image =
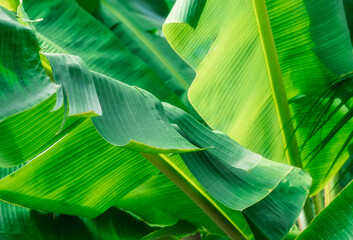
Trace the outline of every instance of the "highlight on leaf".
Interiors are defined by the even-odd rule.
[[[95,0],[89,1],[61,0],[2,0],[0,4],[0,215],[0,239],[193,239],[330,239],[349,238],[352,226],[349,200],[352,160],[351,150],[353,134],[352,87],[353,57],[351,35],[351,5],[348,1],[272,0],[237,1],[195,0]]]

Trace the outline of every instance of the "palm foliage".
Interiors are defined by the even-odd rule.
[[[0,190],[2,221],[0,231],[4,239],[24,239],[22,232],[30,228],[29,239],[174,239],[200,232],[204,239],[228,237],[232,239],[283,239],[294,226],[310,191],[311,196],[321,191],[342,166],[349,155],[347,149],[352,139],[350,74],[353,70],[353,54],[345,11],[349,11],[349,1],[309,1],[256,0],[252,1],[179,0],[173,5],[172,1],[152,0],[115,1],[27,0],[22,3],[6,0],[0,2],[0,107],[0,163],[2,175]],[[341,211],[345,218],[350,219],[349,185],[308,227],[299,237],[307,239],[317,235],[320,227],[330,224],[330,231],[321,233],[320,237],[331,237],[344,228],[344,237],[348,236],[352,224],[348,221],[343,227],[338,220],[327,224],[327,219]]]

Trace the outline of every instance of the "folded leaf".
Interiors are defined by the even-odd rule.
[[[209,149],[204,150],[203,153],[210,159],[223,162],[223,164],[229,165],[229,167],[249,172],[262,160],[262,156],[252,152],[245,148],[223,133],[221,132],[212,130],[204,126],[184,111],[167,103],[163,103],[164,108],[168,119],[178,125],[184,132],[185,137],[198,146]]]
[[[124,146],[132,150],[140,152],[160,153],[165,152],[185,152],[198,150],[199,149],[183,138],[169,123],[164,114],[163,107],[160,101],[150,93],[141,89],[135,88],[97,73],[91,73],[97,89],[97,94],[102,107],[103,115],[92,119],[93,123],[97,130],[106,140],[115,145],[120,146]]]
[[[164,114],[163,107],[160,101],[151,94],[141,89],[136,88],[110,78],[101,74],[91,72],[80,58],[76,56],[52,54],[46,54],[53,70],[54,79],[59,83],[63,83],[63,90],[65,95],[67,95],[70,109],[69,114],[74,115],[86,115],[90,112],[95,112],[99,114],[103,112],[102,116],[96,117],[92,119],[93,123],[100,134],[110,143],[119,146],[124,146],[138,152],[178,152],[195,151],[197,148],[184,139],[169,123]],[[57,101],[56,108],[62,104]]]
[[[282,239],[287,233],[293,225],[303,207],[305,200],[308,195],[311,182],[311,177],[301,169],[270,161],[264,158],[259,158],[258,155],[247,150],[233,141],[223,133],[213,131],[203,126],[189,115],[181,110],[168,104],[164,104],[168,118],[175,123],[181,128],[180,132],[191,142],[197,146],[202,147],[206,145],[213,146],[203,151],[191,153],[184,153],[180,155],[192,173],[209,193],[213,195],[216,199],[230,208],[243,211],[256,230],[262,232],[261,238],[276,239]],[[250,168],[242,168],[244,163],[251,162],[252,159],[258,159]]]
[[[30,18],[33,19],[43,18],[43,21],[33,23],[36,29],[41,48],[44,48],[46,53],[64,53],[79,56],[87,65],[92,70],[131,85],[140,87],[154,94],[160,99],[181,107],[183,107],[183,104],[178,97],[163,81],[156,73],[157,70],[151,68],[125,47],[124,42],[117,38],[108,28],[103,25],[90,14],[78,6],[74,0],[47,0],[39,2],[34,0],[27,0],[23,2],[24,8]]]
[[[294,168],[265,199],[244,210],[245,216],[249,219],[249,223],[252,228],[255,238],[263,239],[266,238],[270,240],[275,239],[283,239],[285,236],[293,226],[303,208],[305,200],[308,195],[311,183],[311,178],[308,173],[298,168]]]
[[[53,70],[55,83],[61,85],[61,94],[57,93],[57,101],[54,110],[58,109],[62,106],[64,99],[63,97],[58,97],[65,94],[69,100],[69,116],[91,116],[102,115],[102,111],[92,77],[85,63],[79,57],[70,55],[60,54],[48,54],[44,54],[48,59]]]
[[[42,67],[39,56],[39,48],[37,44],[36,36],[32,30],[18,22],[15,14],[0,6],[0,42],[1,46],[0,61],[0,121],[10,116],[24,111],[33,107],[49,97],[58,90],[58,86],[52,83],[45,73]]]

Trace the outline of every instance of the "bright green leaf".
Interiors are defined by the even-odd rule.
[[[351,182],[347,187],[342,190],[342,192],[337,195],[333,202],[330,203],[325,209],[320,212],[317,216],[303,232],[299,235],[298,240],[325,239],[335,240],[336,239],[353,239],[353,185]]]
[[[297,109],[303,110],[309,103],[296,102],[299,106],[291,109],[286,100],[302,95],[312,98],[321,94],[336,78],[353,70],[353,57],[347,24],[344,15],[342,2],[338,1],[312,1],[300,0],[292,1],[274,0],[266,1],[267,6],[261,1],[185,1],[181,0],[176,2],[162,29],[174,49],[198,72],[189,92],[190,101],[206,122],[213,128],[224,132],[245,147],[269,159],[280,162],[289,162],[298,166],[302,165],[312,176],[315,184],[311,190],[312,195],[320,190],[329,179],[325,175],[329,171],[331,177],[336,173],[347,157],[345,152],[336,163],[338,167],[332,168],[333,154],[339,151],[340,144],[331,143],[327,150],[318,155],[316,163],[306,167],[305,162],[300,162],[300,157],[305,160],[306,155],[298,155],[298,149],[308,132],[305,127],[297,132],[298,144],[296,143],[291,125],[292,116],[300,118]],[[307,113],[315,117],[315,110]],[[271,26],[265,25],[269,18]],[[284,155],[286,149],[288,157]],[[322,9],[325,13],[323,18]]]

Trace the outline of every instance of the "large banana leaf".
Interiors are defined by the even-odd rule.
[[[300,122],[304,112],[314,118],[317,113],[306,109],[308,101],[294,101],[300,96],[309,97],[309,102],[328,88],[334,79],[353,70],[353,58],[347,25],[341,1],[312,1],[300,0],[294,1],[270,0],[265,2],[261,0],[251,1],[190,1],[178,0],[174,6],[163,28],[164,33],[174,49],[198,72],[189,92],[189,97],[192,104],[207,123],[212,127],[224,132],[247,148],[272,160],[290,163],[297,166],[303,166],[313,177],[312,195],[318,192],[329,178],[335,174],[347,158],[347,151],[332,165],[340,146],[349,135],[345,130],[340,132],[339,142],[332,141],[309,163],[307,156],[318,143],[320,136],[313,139],[311,144],[307,144],[299,156],[299,148],[305,141],[309,126],[298,125],[295,138],[292,123],[292,116]],[[332,125],[327,125],[322,138],[331,130]],[[296,103],[295,107],[289,106],[287,99]]]
[[[43,152],[62,138],[69,132],[82,122],[85,119],[68,118],[65,123],[65,127],[58,135],[57,133],[60,128],[64,116],[63,109],[53,112],[49,112],[55,106],[55,97],[53,96],[35,107],[24,112],[10,117],[5,120],[0,122],[0,141],[7,144],[0,144],[0,167],[14,166],[30,160]]]
[[[88,216],[95,216],[110,207],[118,196],[118,189],[124,196],[124,188],[121,184],[128,186],[125,181],[133,184],[132,176],[137,160],[131,155],[125,156],[123,148],[115,152],[108,151],[109,157],[93,156],[102,160],[98,163],[92,160],[86,163],[86,157],[94,154],[97,149],[93,146],[99,147],[98,141],[102,141],[87,120],[59,141],[47,151],[37,157],[20,170],[0,181],[1,198],[7,201],[34,208],[69,214]],[[70,64],[76,71],[70,71],[62,61],[71,58],[67,56],[58,60],[54,59],[55,64],[52,65],[54,79],[62,74],[69,78],[64,81],[83,82],[79,80],[91,74],[103,112],[102,117],[97,117],[93,119],[96,128],[106,139],[117,145],[126,145],[126,141],[139,142],[146,147],[140,148],[140,144],[133,144],[130,148],[137,151],[145,151],[151,147],[156,147],[159,153],[161,148],[171,149],[172,152],[176,152],[174,142],[189,150],[196,149],[185,140],[171,127],[163,114],[161,103],[148,92],[134,88],[107,77],[101,74],[89,72],[80,60]],[[249,220],[268,237],[274,239],[283,237],[292,225],[302,206],[310,181],[305,181],[304,185],[301,190],[296,193],[299,198],[292,198],[296,203],[285,204],[285,197],[290,198],[291,194],[283,197],[283,192],[298,189],[296,180],[300,175],[304,179],[310,179],[297,170],[289,173],[290,167],[272,163],[279,166],[280,174],[274,174],[270,182],[259,187],[260,196],[244,195],[245,205],[241,207],[232,205],[223,200],[228,196],[219,196],[213,192],[215,197],[235,209],[242,209],[251,205],[256,202],[264,209],[277,214],[277,208],[271,208],[273,201],[281,205],[279,209],[280,215],[289,207],[293,209],[287,221],[275,230],[268,228],[268,224],[257,215],[258,210],[253,211],[249,209]],[[244,219],[240,217],[234,223],[221,208],[216,207],[217,211],[222,215],[244,235],[249,236]],[[233,152],[233,156],[239,157],[241,161],[252,161],[253,157],[241,159],[243,151],[241,146],[237,144],[235,150],[240,152],[239,156]],[[147,135],[140,129],[145,125],[157,129],[161,126],[160,130]],[[127,167],[120,176],[124,179],[123,183],[113,178],[125,163]],[[206,150],[216,157],[218,163],[227,160],[217,156],[221,151]],[[242,169],[244,176],[236,173],[243,181],[255,183],[253,179],[246,179],[247,172]],[[77,92],[80,104],[87,93],[84,87],[82,92]],[[232,178],[225,174],[225,180],[232,187]],[[257,167],[266,173],[266,166],[260,163]],[[64,90],[63,96],[66,96],[65,90],[69,85],[62,81]],[[121,159],[124,163],[111,160],[114,156]],[[253,166],[246,163],[239,165],[246,166],[250,171]],[[207,201],[211,204],[217,206],[215,202],[208,197]],[[59,169],[62,175],[58,177],[55,169]],[[80,151],[84,150],[84,154],[77,154],[74,150]],[[77,160],[67,162],[67,158],[71,160],[75,156]],[[192,168],[202,173],[202,168]],[[206,196],[204,190],[195,188]],[[77,101],[73,101],[71,107],[75,107]],[[162,142],[157,137],[165,137]],[[229,164],[223,166],[228,170]],[[125,130],[126,134],[118,135]],[[53,62],[53,54],[49,60]],[[263,201],[257,202],[267,195]],[[218,136],[215,132],[211,137]],[[77,72],[82,73],[73,77]],[[100,187],[104,182],[105,188]],[[70,104],[70,95],[67,95]],[[238,217],[240,213],[234,212]],[[269,189],[274,190],[271,194]],[[213,167],[208,166],[206,170]],[[83,112],[74,112],[80,114]],[[89,132],[93,130],[94,134]]]
[[[152,93],[162,100],[179,106],[183,106],[177,95],[165,84],[164,80],[159,77],[157,70],[153,69],[124,46],[124,42],[117,38],[111,31],[92,16],[81,8],[78,5],[74,0],[55,1],[49,0],[39,2],[34,0],[28,0],[23,3],[25,11],[31,19],[43,18],[43,21],[34,23],[40,43],[41,48],[45,48],[45,52],[52,53],[64,53],[80,56],[87,66],[92,70],[126,83],[140,87]]]
[[[23,111],[36,105],[51,96],[58,88],[46,75],[39,60],[39,49],[35,33],[29,28],[19,23],[14,15],[6,9],[0,8],[0,41],[1,49],[0,57],[2,60],[0,66],[0,80],[1,84],[0,99],[0,120]]]
[[[326,208],[320,212],[317,216],[303,232],[299,235],[298,240],[325,239],[335,240],[336,239],[353,239],[353,186],[352,182],[347,186],[346,186]]]
[[[69,104],[69,115],[80,115],[85,114],[90,111],[97,112],[100,116],[94,117],[92,120],[98,132],[110,143],[119,146],[124,146],[140,152],[176,152],[193,151],[197,148],[184,139],[180,134],[171,127],[163,112],[161,104],[158,99],[146,91],[136,88],[94,72],[90,72],[86,65],[79,57],[60,54],[46,54],[52,67],[55,81],[59,83],[63,82],[64,96],[67,96]]]
[[[285,212],[287,221],[277,222],[267,221],[256,221],[258,209],[248,209],[250,218],[261,231],[272,240],[283,237],[293,224],[302,207],[310,185],[310,178],[297,171],[292,172],[292,167],[282,165],[263,159],[256,154],[249,152],[226,136],[219,133],[208,130],[190,116],[178,109],[169,105],[171,119],[178,123],[190,138],[201,147],[214,146],[215,150],[211,149],[204,151],[212,156],[209,161],[207,156],[202,154],[184,154],[183,157],[190,169],[212,195],[227,206],[237,210],[242,210],[261,200],[260,206],[278,215],[277,208],[271,209],[274,203],[281,205],[281,209],[287,209],[292,208],[293,212]],[[193,149],[190,143],[191,148],[178,140],[178,133],[171,131],[166,127],[171,126],[166,121],[161,103],[152,97],[148,92],[134,88],[96,73],[90,73],[80,61],[73,62],[69,56],[51,54],[49,60],[53,65],[54,76],[62,75],[71,78],[64,81],[78,81],[77,68],[84,73],[81,78],[91,74],[96,86],[98,98],[104,113],[101,117],[95,117],[93,121],[99,133],[114,145],[123,145],[130,143],[126,146],[135,151],[151,152],[150,147],[155,147],[155,143],[161,144],[175,152],[177,151],[173,144],[180,142],[182,147],[189,151]],[[80,180],[81,188],[76,183],[77,176],[84,175],[78,171],[74,174],[64,175],[61,180],[46,169],[53,169],[53,162],[45,161],[45,166],[41,165],[40,157],[45,157],[46,153],[39,156],[38,160],[30,162],[26,167],[13,174],[11,178],[2,179],[2,199],[24,206],[68,214],[88,216],[94,216],[113,204],[105,198],[106,206],[100,200],[106,193],[112,198],[118,198],[107,191],[114,191],[114,187],[108,185],[105,191],[101,191],[102,195],[95,194],[97,203],[93,201],[92,196],[81,195],[80,189],[99,184]],[[64,196],[59,186],[46,186],[45,189],[52,189],[52,196],[40,190],[44,187],[40,185],[51,181],[53,177],[61,184],[69,185],[69,181],[78,192],[71,190],[69,196],[78,195],[90,200],[90,205],[79,198],[72,199],[68,197],[61,199],[56,196]],[[11,186],[25,176],[31,176],[35,179],[43,177],[43,181],[34,181],[32,187],[28,181],[22,186],[18,184],[16,189],[10,189]],[[281,197],[282,188],[286,190],[302,184],[301,191]],[[68,141],[74,146],[74,141],[66,137],[49,150],[53,150],[53,154],[60,148],[63,141]],[[114,168],[109,164],[100,170],[94,169],[95,174],[108,172],[108,168]],[[83,101],[87,92],[83,88],[82,93],[77,92]],[[279,190],[279,197],[271,197],[267,200],[262,200],[265,196],[275,196]],[[144,128],[153,130],[148,135],[144,135]],[[209,141],[203,141],[204,137],[200,133],[208,134]],[[291,198],[297,205],[286,205]],[[82,171],[87,173],[93,171],[86,168],[81,168]],[[63,206],[57,203],[53,206],[50,201],[60,201]],[[86,139],[92,144],[94,143],[85,132]],[[163,152],[160,146],[152,152]],[[65,204],[70,203],[73,207],[65,208]],[[24,191],[27,187],[35,192]],[[35,170],[38,175],[34,177],[32,171]],[[42,172],[48,172],[46,179]],[[196,126],[188,130],[188,125]],[[301,175],[300,181],[294,178]],[[57,160],[53,160],[57,164],[62,165]],[[77,159],[74,164],[81,164]],[[150,125],[144,127],[145,122]],[[228,148],[221,149],[228,144]],[[70,68],[77,69],[72,72]],[[67,152],[65,156],[71,157]],[[70,147],[65,147],[71,152]],[[160,120],[154,123],[154,119]],[[77,132],[83,126],[79,126]],[[124,141],[129,138],[130,142]],[[35,161],[38,165],[33,166]],[[106,174],[108,178],[111,174]],[[277,227],[276,232],[273,227]],[[66,62],[70,63],[67,67]],[[222,171],[226,172],[219,175]]]
[[[180,95],[185,95],[188,88],[195,75],[193,70],[178,57],[161,34],[162,25],[169,11],[164,1],[159,0],[154,3],[147,1],[102,1],[100,7],[94,16],[111,30],[132,52],[138,56],[148,65],[150,65],[167,85]]]
[[[0,238],[8,240],[30,240],[34,239],[39,240],[54,240],[59,239],[74,240],[78,239],[103,240],[116,239],[127,240],[140,239],[144,236],[144,239],[159,239],[161,236],[166,238],[170,236],[185,236],[190,235],[196,231],[195,227],[189,223],[184,221],[177,222],[175,225],[160,229],[157,227],[152,228],[145,223],[127,213],[113,207],[103,214],[93,219],[89,219],[81,217],[40,212],[9,204],[4,202],[0,202],[1,221],[0,224]],[[21,167],[10,168],[2,168],[0,178],[4,177]]]
[[[111,145],[101,138],[94,128],[89,119],[65,136],[61,141],[17,171],[0,181],[2,199],[32,208],[79,216],[94,217],[113,206],[121,207],[132,212],[154,224],[172,225],[180,219],[185,219],[201,227],[206,227],[210,232],[221,233],[210,219],[172,183],[139,154]],[[241,230],[247,236],[252,236],[243,216],[238,212],[225,213]],[[181,161],[176,158],[177,164],[181,166],[184,173],[196,183],[196,181],[183,165]],[[135,194],[142,190],[149,192],[137,198]],[[133,203],[137,200],[139,204]],[[180,211],[181,207],[185,211]]]
[[[237,210],[244,210],[245,214],[256,230],[262,232],[262,238],[275,239],[282,239],[294,223],[302,208],[310,187],[311,179],[308,174],[300,169],[287,166],[270,161],[264,158],[259,159],[258,155],[251,152],[245,149],[239,149],[240,146],[223,133],[207,129],[186,113],[168,104],[164,104],[166,110],[167,116],[181,128],[184,136],[196,145],[201,147],[209,145],[214,147],[200,152],[181,154],[181,156],[188,167],[193,174],[200,182],[214,197],[227,206]],[[256,162],[236,160],[235,159],[258,159]],[[251,168],[240,165],[246,162],[252,163]]]
[[[34,108],[29,110],[22,114],[14,116],[5,121],[1,122],[4,124],[4,129],[10,129],[8,126],[13,130],[17,129],[17,132],[13,133],[9,130],[7,135],[4,135],[4,143],[9,139],[5,137],[10,137],[16,138],[17,141],[21,141],[21,137],[25,136],[33,141],[27,141],[26,138],[20,143],[25,144],[29,147],[23,149],[26,156],[21,156],[21,153],[15,151],[19,148],[12,149],[12,153],[17,153],[17,156],[20,156],[21,162],[30,160],[31,159],[44,151],[46,154],[42,154],[41,161],[36,158],[30,164],[36,163],[40,165],[45,162],[49,164],[49,165],[44,164],[43,170],[49,174],[49,176],[46,176],[39,173],[42,172],[38,169],[31,170],[43,176],[43,181],[38,181],[36,174],[26,174],[26,178],[31,175],[35,178],[32,178],[32,183],[36,186],[31,189],[36,189],[43,193],[40,189],[49,189],[52,187],[46,186],[42,188],[40,186],[36,185],[37,183],[41,184],[52,183],[51,179],[55,179],[57,183],[66,185],[65,180],[64,182],[54,176],[58,172],[54,171],[46,171],[45,166],[49,169],[53,169],[53,166],[50,165],[50,161],[43,161],[48,159],[47,152],[49,155],[50,151],[45,151],[45,150],[55,143],[55,145],[50,148],[55,154],[57,149],[64,149],[64,155],[67,154],[66,160],[70,159],[70,163],[71,161],[70,157],[74,155],[78,156],[82,155],[81,152],[77,154],[71,149],[78,147],[77,149],[80,151],[84,151],[88,148],[84,147],[80,149],[80,147],[75,145],[75,141],[81,138],[87,138],[87,141],[93,144],[98,140],[102,141],[96,133],[96,141],[90,141],[89,134],[85,133],[82,135],[75,136],[79,138],[70,138],[72,132],[71,130],[75,127],[79,126],[73,133],[81,130],[86,126],[81,124],[83,120],[81,119],[74,122],[73,126],[69,128],[69,127],[63,131],[56,137],[54,133],[59,129],[55,127],[55,123],[60,125],[61,120],[60,115],[63,115],[62,111],[51,113],[47,112],[53,108],[53,97],[42,104],[37,106]],[[19,191],[15,201],[19,200],[20,204],[27,205],[26,201],[31,199],[33,203],[29,203],[33,208],[37,208],[65,213],[75,214],[80,215],[91,214],[96,211],[93,209],[87,209],[84,203],[81,202],[82,208],[78,207],[78,212],[74,213],[74,208],[75,200],[67,206],[69,201],[68,199],[61,201],[59,198],[72,197],[72,189],[69,189],[66,187],[61,188],[54,184],[54,187],[52,184],[53,193],[48,195],[41,200],[41,194],[34,196],[30,197],[26,200],[25,198],[19,197],[23,194],[30,194],[30,192],[24,193],[26,192]],[[75,64],[68,65],[68,68],[64,69],[75,76],[73,77],[66,73],[60,66],[55,64],[51,67],[55,70],[54,78],[58,78],[63,79],[63,77],[56,73],[59,72],[67,77],[70,76],[71,78],[65,80],[67,86],[74,86],[74,82],[80,82],[80,78],[87,77],[87,74],[84,73],[84,69],[80,69],[75,66]],[[206,215],[192,205],[189,209],[194,209],[192,213],[188,213],[182,218],[187,218],[187,216],[196,216],[199,217],[193,221],[198,224],[202,224],[201,227],[208,226],[214,232],[219,233],[219,231]],[[246,234],[247,236],[251,236],[250,229],[249,229],[245,220],[240,213],[235,212],[231,212],[232,218],[236,219],[237,223],[236,224],[231,221],[235,226],[239,226],[243,229],[246,231],[240,230]],[[141,90],[125,86],[125,88],[131,89],[128,91],[135,91],[140,97],[144,95]],[[26,123],[31,127],[26,131],[24,133],[22,128],[21,123]],[[18,174],[22,171],[31,171],[30,166],[32,165],[27,165],[26,167],[21,169],[21,170],[15,174]],[[44,127],[40,125],[36,122],[36,117],[48,125]],[[192,203],[190,200],[186,201],[184,196],[184,201],[182,202],[187,209],[188,204]],[[86,176],[90,178],[90,174],[87,175],[87,171],[83,171],[82,173],[76,176]],[[71,173],[64,174],[63,180],[69,176],[75,176],[71,171]],[[7,189],[5,195],[11,199],[14,195],[9,194]],[[119,151],[115,153],[119,155],[123,161],[124,157],[122,153]],[[180,219],[177,214],[174,213],[173,221]],[[83,94],[83,97],[88,92],[83,91],[81,92],[76,92],[77,95]],[[6,144],[4,145],[4,151],[9,149],[10,151],[11,147]],[[66,197],[64,193],[58,193],[62,190],[69,190]],[[71,183],[75,185],[81,179],[77,179]],[[165,220],[158,219],[155,223],[165,222]],[[76,61],[76,65],[80,66],[83,64],[79,61]],[[71,104],[74,108],[77,101],[72,101]],[[126,157],[132,161],[136,161],[136,159],[132,157]],[[68,59],[67,55],[66,58],[61,55],[62,59],[60,60],[66,60]],[[98,149],[92,148],[92,152],[96,153]],[[68,140],[67,146],[71,147],[62,147]],[[99,172],[97,167],[95,166],[93,170]],[[81,161],[74,161],[73,164],[77,164]],[[113,81],[112,85],[116,84],[121,85],[119,82],[114,83]],[[46,141],[41,141],[44,136],[46,138]],[[114,157],[114,154],[109,154],[109,157]],[[80,89],[84,90],[86,89],[81,87],[75,89]],[[194,210],[195,212],[199,211],[201,214],[195,214]],[[108,160],[112,158],[105,157],[104,159]],[[173,185],[168,185],[173,188],[177,188]],[[97,148],[99,149],[101,145],[97,144]],[[51,201],[47,198],[54,197]],[[199,220],[201,215],[204,220]],[[99,74],[93,74],[98,78]],[[134,154],[139,158],[141,158],[138,154]],[[135,171],[127,171],[133,174]],[[169,205],[170,201],[169,201],[164,202]],[[73,71],[70,71],[70,67],[74,69]],[[72,169],[74,173],[78,170]],[[109,191],[113,190],[107,186]],[[56,157],[63,157],[60,154]],[[123,191],[120,187],[121,182],[119,185],[119,189]],[[12,157],[16,160],[16,155]],[[5,185],[6,185],[6,181],[2,181]],[[85,209],[89,211],[85,214]],[[166,224],[171,224],[170,220]],[[81,96],[80,100],[85,99]],[[25,187],[27,190],[32,188]],[[72,94],[70,95],[72,96],[79,97]],[[85,188],[83,192],[87,193]],[[175,209],[174,211],[179,211],[179,209]],[[71,152],[73,155],[66,153]],[[73,118],[69,118],[69,122]],[[87,170],[87,168],[83,168],[83,170]],[[137,168],[136,172],[140,172]],[[79,197],[76,201],[80,201]],[[111,180],[116,182],[116,179]],[[54,206],[55,205],[54,209],[50,209]],[[145,95],[150,94],[146,92]],[[143,177],[145,175],[139,174]],[[163,208],[168,209],[167,206]],[[67,93],[68,97],[71,96]],[[56,162],[61,164],[60,161]],[[55,202],[56,199],[59,203]],[[50,202],[53,201],[51,206]],[[70,132],[70,135],[66,133]],[[15,146],[17,142],[14,142]],[[96,157],[102,157],[101,155]],[[19,190],[21,187],[19,184]],[[114,197],[114,194],[110,196]],[[53,160],[55,162],[55,157]],[[63,164],[62,166],[68,164]],[[11,179],[11,177],[6,179]],[[53,56],[48,57],[52,58]],[[158,127],[158,124],[155,125]],[[84,181],[81,182],[84,184]],[[104,204],[101,205],[104,207]],[[70,81],[72,81],[72,85]],[[92,127],[93,133],[94,131]],[[131,165],[132,167],[135,165]],[[182,194],[179,190],[180,194]],[[57,197],[59,197],[58,201]],[[81,142],[85,143],[84,141]],[[38,201],[34,200],[37,199]]]

